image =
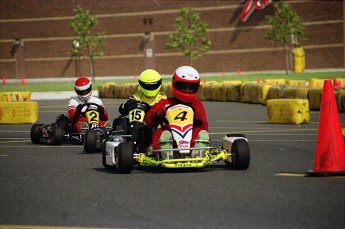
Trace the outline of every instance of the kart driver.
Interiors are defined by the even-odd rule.
[[[148,112],[145,117],[145,123],[152,127],[156,127],[161,124],[161,127],[154,132],[152,136],[152,148],[157,150],[159,140],[164,140],[164,141],[172,139],[167,122],[165,118],[166,112],[166,108],[172,105],[180,104],[184,104],[190,106],[194,111],[194,117],[193,130],[191,142],[191,147],[195,146],[195,139],[205,140],[209,140],[208,129],[208,123],[205,110],[203,104],[198,100],[196,98],[198,94],[198,90],[200,83],[200,77],[198,71],[192,67],[188,66],[182,66],[177,68],[173,75],[172,82],[172,89],[173,97],[171,98],[161,100],[151,108]]]
[[[100,122],[98,126],[103,127],[111,124],[108,121],[109,116],[107,111],[104,106],[102,101],[98,98],[92,96],[92,83],[88,78],[84,77],[79,77],[75,82],[74,88],[77,95],[77,97],[71,98],[68,105],[68,116],[72,124],[73,130],[79,134],[83,128],[88,129],[87,119],[85,113],[88,107],[88,103],[93,103],[99,105],[99,114],[100,114],[99,118]]]
[[[142,72],[139,76],[138,82],[139,84],[138,90],[124,102],[119,106],[120,117],[116,118],[113,123],[113,128],[116,129],[116,127],[121,126],[121,122],[126,122],[129,120],[125,116],[129,115],[129,109],[131,105],[137,101],[144,102],[151,106],[152,106],[158,102],[162,99],[166,99],[167,97],[164,92],[160,92],[161,87],[162,83],[162,79],[159,73],[152,69],[147,69]]]

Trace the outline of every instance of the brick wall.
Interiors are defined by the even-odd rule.
[[[178,15],[179,9],[184,6],[190,6],[196,8],[202,19],[208,23],[210,35],[213,43],[211,50],[200,59],[194,62],[194,66],[201,72],[235,72],[239,67],[242,71],[285,70],[284,49],[263,38],[267,26],[264,20],[265,15],[273,15],[273,4],[269,5],[263,10],[255,10],[250,18],[245,23],[239,20],[243,7],[239,1],[176,1],[168,0],[148,1],[133,0],[129,1],[117,0],[60,0],[58,4],[53,4],[47,0],[33,0],[29,2],[16,0],[2,0],[0,6],[0,74],[13,79],[16,75],[14,58],[10,52],[15,37],[22,38],[24,45],[26,78],[55,77],[70,77],[81,74],[89,75],[89,62],[84,59],[79,60],[80,69],[76,69],[77,60],[71,58],[68,52],[69,46],[73,39],[69,24],[73,16],[73,9],[79,4],[101,20],[97,30],[106,32],[105,57],[95,59],[96,76],[137,75],[144,69],[143,36],[144,32],[150,32],[154,36],[156,69],[163,74],[170,74],[180,65],[189,65],[188,58],[184,56],[177,50],[166,50],[163,45],[169,41],[168,34],[174,30],[173,21]],[[306,55],[306,69],[325,68],[345,68],[344,46],[345,34],[344,22],[345,6],[344,1],[304,1],[288,1],[305,22],[307,39],[303,45]]]

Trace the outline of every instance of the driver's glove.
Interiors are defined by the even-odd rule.
[[[155,114],[154,113],[155,119],[156,121],[160,121],[164,118],[166,114],[166,110],[165,106],[163,106],[159,108]]]
[[[100,114],[104,114],[105,110],[106,109],[102,106],[99,106],[99,112]]]
[[[87,109],[88,106],[85,104],[80,104],[76,107],[76,111],[80,113],[85,113]]]
[[[81,113],[82,108],[83,110],[84,104],[80,104],[76,107],[76,111],[80,113]]]

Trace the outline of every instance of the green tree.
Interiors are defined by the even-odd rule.
[[[271,25],[272,27],[266,30],[265,38],[271,40],[275,43],[281,46],[284,46],[285,54],[286,70],[286,74],[290,73],[289,72],[289,66],[292,66],[292,57],[291,57],[293,41],[298,41],[302,42],[304,39],[304,27],[302,24],[302,20],[294,9],[288,4],[283,1],[278,2],[274,3],[275,15],[271,16],[266,16],[265,20],[267,24]]]
[[[175,19],[174,28],[175,26],[175,32],[169,35],[171,42],[166,43],[165,46],[168,49],[180,49],[185,56],[189,56],[190,61],[190,65],[193,66],[193,61],[199,58],[209,49],[211,45],[211,41],[208,34],[208,26],[205,22],[201,20],[199,15],[195,9],[186,7],[180,10],[180,16]]]
[[[82,54],[86,54],[90,61],[90,72],[93,80],[95,80],[94,61],[94,56],[103,56],[104,54],[103,48],[104,42],[104,38],[105,32],[93,32],[92,30],[96,28],[99,22],[96,16],[92,16],[88,10],[85,10],[78,6],[73,10],[74,16],[70,24],[70,26],[74,33],[75,37],[71,44],[71,48],[70,53],[71,51],[72,56],[81,56]]]

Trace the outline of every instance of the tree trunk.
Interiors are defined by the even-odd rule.
[[[192,54],[191,52],[189,56],[190,60],[190,66],[193,66],[193,61]]]
[[[90,60],[90,72],[92,79],[92,81],[96,81],[95,77],[94,68],[94,63],[93,54],[90,48],[88,46],[88,52]]]
[[[289,73],[289,60],[288,47],[286,43],[284,46],[285,52],[285,56],[286,70],[286,75],[290,74]]]
[[[293,46],[291,45],[289,45],[289,49],[288,52],[289,56],[289,60],[290,72],[294,72],[294,64],[292,52]]]

